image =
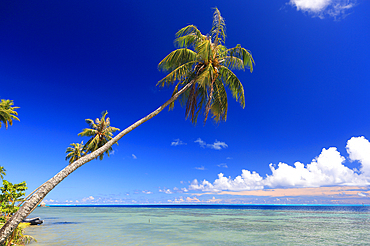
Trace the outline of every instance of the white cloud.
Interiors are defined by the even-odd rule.
[[[132,153],[132,158],[135,159],[137,159],[137,156],[133,154]]]
[[[195,169],[200,170],[205,170],[207,169],[203,166],[199,167],[195,167]]]
[[[162,189],[159,189],[159,192],[162,192],[168,194],[172,194],[173,192],[169,189],[164,189],[166,188]]]
[[[224,142],[222,142],[215,140],[216,141],[212,144],[208,144],[200,138],[199,138],[193,142],[199,143],[199,144],[202,148],[206,148],[205,147],[217,150],[221,150],[222,148],[226,148],[229,146]]]
[[[269,164],[272,175],[266,175],[264,179],[257,173],[246,170],[242,170],[242,174],[234,179],[230,177],[225,177],[223,173],[218,174],[218,178],[212,183],[206,180],[199,182],[195,179],[189,187],[189,190],[216,191],[227,190],[233,191],[250,190],[255,190],[267,188],[316,187],[336,185],[370,185],[370,142],[363,137],[354,137],[347,141],[347,151],[351,161],[357,160],[361,163],[360,174],[344,165],[345,159],[338,151],[337,148],[333,147],[326,149],[324,148],[319,156],[312,160],[310,164],[305,165],[299,162],[294,163],[294,167],[284,163],[279,163],[277,167],[273,164]]]
[[[223,163],[216,165],[219,167],[228,168],[227,164]]]
[[[188,192],[189,190],[186,188],[182,188],[180,189],[184,192]]]
[[[363,137],[353,137],[349,140],[348,140],[346,148],[348,153],[349,153],[349,157],[351,161],[359,161],[361,164],[360,172],[364,173],[367,177],[370,177],[370,142],[362,136]]]
[[[91,202],[95,200],[96,199],[92,196],[88,196],[90,197],[86,197],[82,199],[81,200],[82,203]]]
[[[227,148],[228,146],[225,142],[221,142],[216,140],[214,143],[215,144],[209,145],[207,143],[207,147],[214,148],[212,149],[221,150],[223,148]]]
[[[206,145],[206,143],[202,140],[200,139],[202,138],[199,138],[193,142],[198,143],[199,143],[200,146],[204,148]]]
[[[364,197],[368,196],[367,195],[361,192],[357,193],[358,195],[359,196]]]
[[[172,143],[171,141],[171,146],[185,145],[187,144],[183,142],[179,139],[175,139]]]
[[[298,11],[299,10],[312,14],[321,18],[323,18],[326,14],[335,18],[346,14],[344,13],[356,5],[356,0],[290,0],[289,4],[296,7]]]
[[[142,193],[147,194],[152,194],[152,192],[151,191],[143,190]]]
[[[297,10],[310,11],[315,12],[319,12],[325,9],[328,5],[332,3],[332,0],[290,0],[290,4],[297,7]]]
[[[216,191],[227,190],[233,190],[237,191],[244,190],[250,190],[263,189],[263,182],[262,184],[263,178],[259,174],[255,172],[251,172],[247,170],[242,170],[242,176],[237,176],[234,180],[230,177],[225,177],[223,173],[218,174],[218,178],[213,183],[213,184],[205,180],[200,183],[195,179],[189,187],[189,190]]]

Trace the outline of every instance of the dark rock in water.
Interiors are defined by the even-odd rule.
[[[41,221],[39,217],[35,217],[37,218],[33,218],[27,219],[27,218],[22,221],[22,222],[26,223],[30,223],[32,225],[38,225],[43,223],[44,222],[42,219]]]

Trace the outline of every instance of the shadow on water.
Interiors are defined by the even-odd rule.
[[[60,225],[71,224],[82,224],[82,222],[55,222],[50,224],[56,225]]]

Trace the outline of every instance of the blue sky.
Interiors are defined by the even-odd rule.
[[[212,22],[213,7],[218,7],[226,21],[227,31],[226,47],[232,47],[239,44],[251,51],[256,64],[253,72],[235,71],[245,89],[246,106],[243,110],[230,96],[227,122],[217,124],[209,120],[204,124],[192,125],[184,116],[184,109],[177,103],[173,111],[164,111],[120,140],[112,156],[101,161],[95,160],[78,169],[54,189],[46,198],[46,203],[162,203],[185,202],[256,203],[368,203],[370,178],[370,80],[369,59],[370,55],[369,2],[361,0],[344,0],[212,1],[37,1],[5,1],[0,2],[0,65],[0,99],[12,99],[19,108],[19,121],[7,130],[0,128],[0,164],[7,169],[7,180],[14,182],[26,181],[30,192],[66,166],[65,151],[69,144],[87,140],[76,135],[88,126],[84,120],[98,118],[103,110],[108,110],[112,126],[123,129],[154,110],[171,97],[173,88],[156,88],[156,83],[166,75],[157,69],[158,63],[174,49],[173,40],[178,29],[193,23],[204,33],[209,32]]]

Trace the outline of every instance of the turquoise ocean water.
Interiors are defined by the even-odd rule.
[[[27,227],[26,234],[34,236],[39,242],[30,244],[33,246],[40,245],[132,245],[370,245],[370,206],[307,206],[253,205],[238,206],[232,205],[205,205],[201,206],[193,205],[169,206],[95,206],[39,207],[29,217],[40,217],[45,221],[43,225]]]

